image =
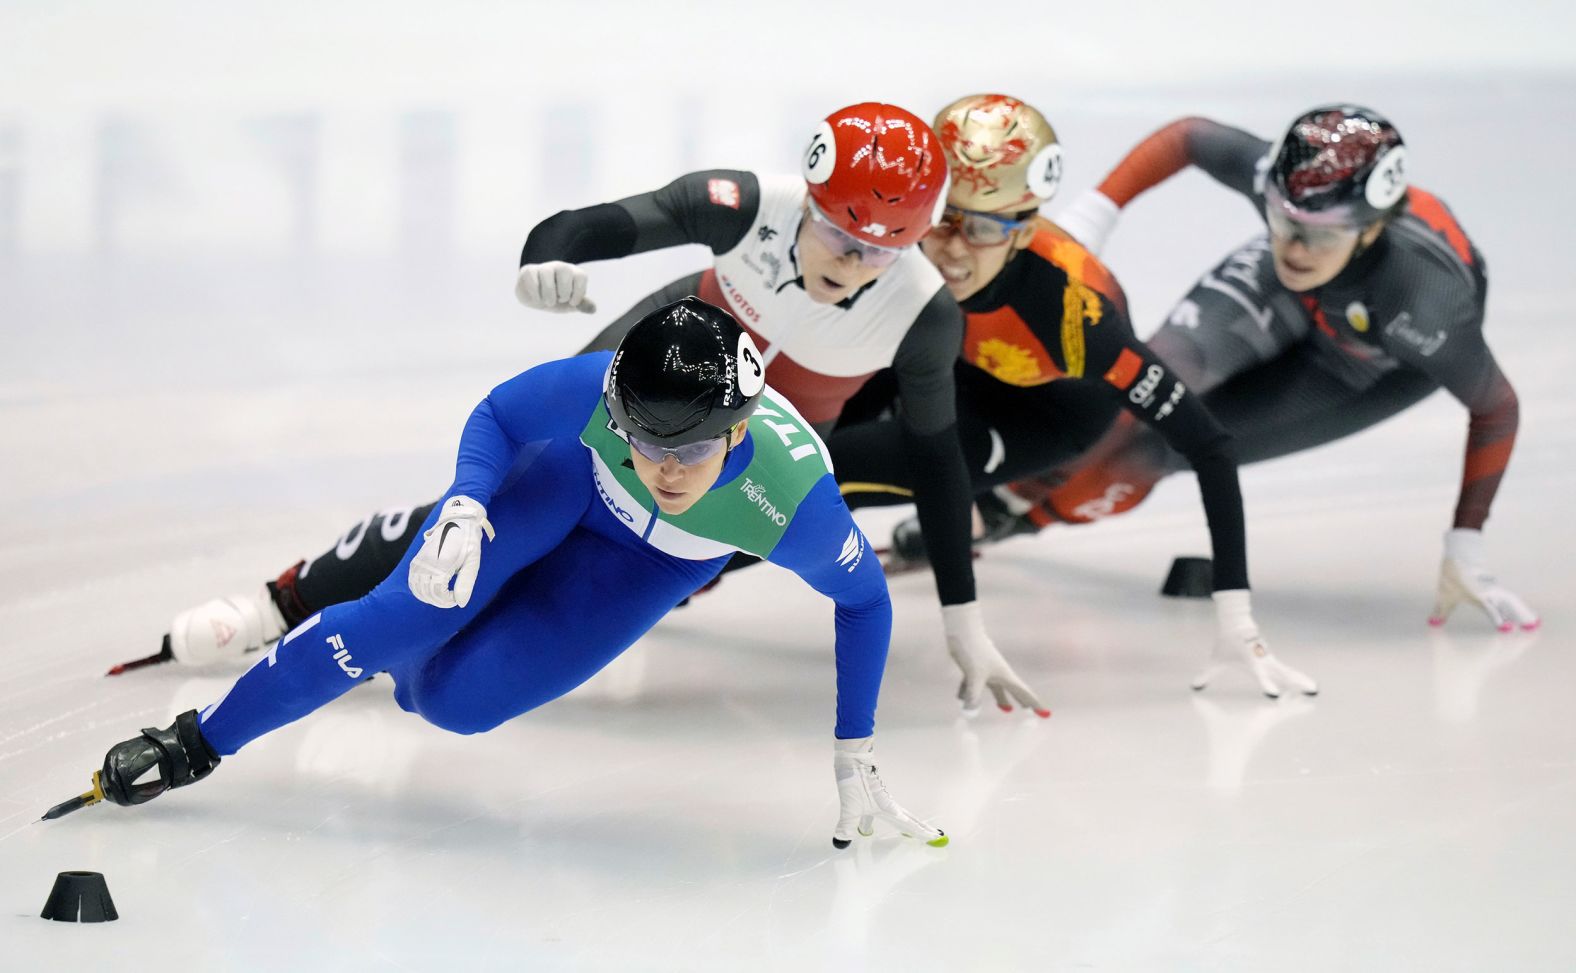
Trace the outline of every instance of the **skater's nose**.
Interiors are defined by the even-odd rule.
[[[658,469],[665,483],[675,483],[683,479],[685,467],[679,462],[674,454],[667,453]]]

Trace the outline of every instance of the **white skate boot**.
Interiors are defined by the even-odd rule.
[[[285,629],[284,621],[266,586],[261,586],[251,595],[235,595],[213,599],[177,615],[171,624],[169,635],[169,648],[175,662],[190,665],[206,665],[228,661],[237,661],[281,636]]]

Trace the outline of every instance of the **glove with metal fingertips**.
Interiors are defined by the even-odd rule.
[[[1483,537],[1480,530],[1457,528],[1447,531],[1435,606],[1429,618],[1429,625],[1440,627],[1460,603],[1467,602],[1479,608],[1499,632],[1511,632],[1519,628],[1527,632],[1540,627],[1541,619],[1520,597],[1501,584],[1486,566]]]
[[[878,819],[889,823],[906,836],[918,838],[933,847],[943,847],[949,843],[945,833],[920,821],[891,798],[877,773],[873,760],[873,737],[835,741],[834,765],[840,800],[840,815],[833,837],[834,848],[847,848],[856,834],[867,837],[872,836],[874,822]]]
[[[1269,650],[1251,614],[1250,593],[1247,589],[1215,591],[1212,597],[1216,608],[1217,630],[1210,658],[1205,667],[1192,681],[1194,691],[1204,690],[1215,677],[1229,668],[1245,666],[1266,696],[1278,700],[1284,685],[1310,696],[1318,694],[1318,685],[1312,678],[1277,659]]]
[[[966,716],[976,715],[988,689],[1000,710],[1012,713],[1014,701],[1045,719],[1052,714],[1004,658],[985,628],[979,602],[962,603],[942,607],[946,641],[949,653],[962,672],[962,680],[957,694]]]

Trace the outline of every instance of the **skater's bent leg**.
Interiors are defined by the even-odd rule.
[[[1294,352],[1258,370],[1240,376],[1205,397],[1205,403],[1220,422],[1233,434],[1238,458],[1244,464],[1268,460],[1320,446],[1359,432],[1414,405],[1439,388],[1436,382],[1421,372],[1403,368],[1386,372],[1364,387],[1353,387],[1350,382],[1325,370],[1316,354]]]
[[[480,733],[568,692],[594,675],[632,644],[683,599],[718,573],[722,560],[686,561],[629,546],[584,529],[573,532],[559,547],[511,579],[484,614],[437,652],[395,671],[401,703],[435,725],[460,733]]]
[[[439,608],[417,600],[408,587],[409,564],[420,548],[413,544],[391,574],[368,595],[356,601],[327,608],[296,627],[251,667],[221,700],[203,712],[203,734],[221,755],[233,753],[252,739],[296,719],[338,697],[367,675],[407,665],[430,654],[481,614],[509,579],[556,548],[580,520],[592,498],[590,480],[583,475],[583,447],[576,441],[550,443],[535,455],[511,488],[493,499],[488,511],[497,539],[484,545],[471,600],[466,607]],[[439,515],[435,508],[421,528],[431,527]]]

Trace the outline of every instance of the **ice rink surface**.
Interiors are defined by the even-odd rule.
[[[1573,72],[1405,73],[1322,87],[1308,79],[1066,88],[1011,75],[1069,143],[1068,196],[1092,184],[1128,144],[1179,113],[1205,113],[1265,133],[1316,100],[1358,96],[1391,114],[1413,147],[1414,178],[1453,206],[1490,265],[1488,339],[1522,399],[1522,432],[1486,532],[1492,567],[1545,616],[1539,633],[1501,635],[1466,607],[1441,631],[1424,625],[1459,479],[1466,413],[1443,393],[1352,440],[1243,471],[1257,617],[1274,650],[1321,681],[1317,699],[1265,700],[1244,674],[1189,692],[1214,630],[1210,605],[1156,595],[1172,555],[1208,553],[1194,480],[1176,476],[1130,516],[999,544],[976,563],[987,619],[1000,646],[1055,711],[1048,722],[994,711],[960,719],[929,575],[894,579],[896,629],[877,724],[878,767],[895,798],[952,835],[945,850],[886,835],[833,850],[831,605],[775,567],[739,573],[677,613],[580,691],[480,737],[454,737],[398,710],[382,678],[228,758],[212,779],[136,810],[104,806],[40,824],[42,810],[82,789],[109,745],[218,697],[234,674],[163,667],[105,680],[107,666],[154,650],[173,612],[215,594],[244,590],[321,548],[370,509],[429,499],[446,484],[462,419],[493,383],[536,361],[572,352],[631,299],[705,260],[690,250],[596,267],[598,317],[538,319],[512,304],[509,267],[524,230],[546,213],[652,187],[688,168],[721,163],[793,169],[798,139],[778,130],[864,94],[835,87],[772,98],[741,135],[655,143],[653,168],[627,173],[594,124],[567,119],[568,138],[602,166],[561,196],[535,155],[530,184],[490,214],[472,180],[531,140],[483,141],[475,111],[426,122],[363,106],[237,132],[257,100],[118,115],[98,102],[55,114],[0,103],[0,969],[253,970],[1568,970],[1576,967],[1576,641],[1572,637],[1576,392],[1572,388]],[[1147,335],[1195,276],[1253,229],[1253,213],[1192,173],[1133,206],[1107,252]],[[56,872],[105,872],[122,919],[98,927],[37,918]],[[365,170],[368,192],[401,214],[367,230],[337,193],[289,193]],[[923,112],[988,79],[976,70],[966,83],[876,93]],[[286,175],[240,162],[286,147]],[[623,104],[605,91],[587,100],[594,118]],[[879,540],[897,512],[860,517]],[[183,152],[210,135],[213,156]]]

